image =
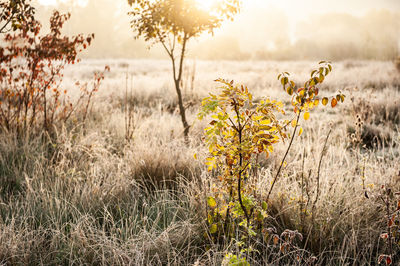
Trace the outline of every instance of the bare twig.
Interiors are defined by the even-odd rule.
[[[324,144],[323,149],[321,152],[321,154],[318,166],[317,175],[317,189],[316,196],[313,203],[313,210],[318,200],[320,192],[320,171],[323,158],[323,157],[325,153],[326,148],[329,137],[331,133],[332,129],[330,129],[326,137]],[[313,212],[314,214],[314,211]]]
[[[294,128],[292,136],[290,142],[283,158],[281,162],[277,172],[275,176],[270,189],[267,195],[267,197],[266,201],[268,204],[270,196],[280,174],[284,163],[288,154],[293,142],[296,134],[301,113],[301,110],[300,110],[297,116],[296,124]]]

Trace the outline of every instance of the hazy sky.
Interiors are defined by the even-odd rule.
[[[400,12],[400,0],[247,0],[243,0],[243,9],[233,22],[225,23],[220,30],[217,30],[216,34],[227,34],[227,31],[231,31],[230,35],[237,30],[238,25],[243,25],[243,32],[247,32],[244,28],[248,25],[253,25],[255,31],[266,31],[273,35],[276,35],[277,29],[281,28],[288,31],[290,40],[292,42],[301,37],[298,33],[299,25],[305,22],[309,22],[312,18],[326,14],[339,13],[349,14],[355,16],[360,17],[364,16],[373,10],[387,10],[393,12]],[[264,16],[268,23],[264,23],[259,19]],[[286,21],[288,25],[284,25]]]
[[[191,43],[199,45],[194,50],[204,49],[199,54],[213,49],[223,51],[229,46],[232,50],[232,54],[241,53],[247,54],[289,45],[293,45],[300,40],[309,48],[306,49],[312,49],[312,45],[304,43],[304,41],[309,42],[319,41],[317,49],[323,44],[335,42],[341,37],[346,38],[344,45],[360,47],[369,42],[369,50],[380,50],[377,43],[390,38],[391,44],[385,47],[389,52],[397,46],[400,52],[400,24],[400,0],[242,0],[243,5],[240,13],[235,18],[233,22],[224,22],[221,28],[216,30],[214,36],[206,34]],[[64,4],[68,11],[72,12],[72,22],[75,26],[66,26],[74,32],[96,33],[96,41],[96,53],[106,53],[104,49],[110,47],[111,52],[117,49],[111,47],[114,43],[120,42],[119,50],[135,46],[136,54],[146,54],[145,44],[134,43],[132,31],[129,27],[130,19],[127,14],[129,7],[126,0],[36,0],[47,8],[39,8],[39,13],[46,13],[50,9],[57,6],[57,2]],[[89,1],[93,4],[82,13],[78,11]],[[74,15],[75,11],[79,13],[81,15]],[[318,27],[317,22],[324,26]],[[221,52],[215,51],[216,56]],[[211,0],[197,0],[201,1],[213,1]],[[69,3],[75,3],[74,7]],[[203,47],[209,47],[207,51]],[[333,39],[329,40],[331,34]],[[153,48],[152,52],[158,50]],[[158,54],[163,54],[159,50]],[[370,16],[373,20],[369,21]]]
[[[316,13],[339,12],[343,12],[357,15],[361,15],[371,9],[379,9],[400,10],[400,0],[242,0],[243,8],[242,13],[246,14],[248,10],[256,7],[261,9],[271,7],[277,7],[283,10],[294,21],[302,19],[312,14]],[[38,2],[44,5],[56,5],[57,1],[62,2],[68,2],[68,0],[38,0]],[[86,0],[76,0],[73,2],[83,5],[88,1]],[[115,3],[115,1],[127,1],[125,0],[109,0],[110,3]]]
[[[342,12],[358,15],[362,15],[367,11],[371,9],[383,9],[381,8],[399,10],[400,8],[400,0],[250,0],[244,3],[247,5],[253,5],[266,7],[269,5],[273,5],[283,9],[291,18],[296,19],[303,18],[315,13]]]
[[[251,16],[256,9],[259,12],[267,11],[275,8],[287,16],[289,22],[291,27],[295,24],[303,20],[305,20],[314,15],[320,15],[324,13],[346,13],[357,16],[365,15],[369,11],[375,9],[386,9],[392,11],[400,11],[400,0],[243,0],[243,8],[241,13],[238,18]]]
[[[360,16],[372,9],[385,9],[393,11],[400,11],[400,0],[242,0],[243,6],[240,16],[249,16],[251,12],[255,9],[261,10],[275,8],[282,10],[284,14],[288,17],[290,24],[299,22],[315,14],[330,13],[348,13],[354,15]],[[43,5],[56,6],[58,2],[66,3],[71,0],[36,0]],[[88,0],[72,0],[74,2],[80,5],[84,6]],[[108,0],[111,4],[117,1],[126,2],[126,0]],[[209,2],[213,0],[205,0]]]

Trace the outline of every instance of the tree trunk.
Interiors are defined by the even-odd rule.
[[[188,144],[189,144],[189,130],[190,128],[188,123],[186,119],[185,108],[183,102],[182,94],[180,86],[180,81],[176,80],[175,81],[175,86],[178,98],[178,102],[179,110],[181,118],[182,123],[184,128],[184,135],[185,143]]]
[[[173,69],[173,76],[175,88],[177,93],[179,110],[184,130],[183,132],[186,145],[189,145],[189,133],[190,127],[186,119],[185,109],[183,101],[181,86],[182,75],[183,71],[183,62],[185,55],[187,42],[190,37],[186,32],[183,37],[182,49],[180,56],[178,70],[176,64],[176,59],[174,55],[175,45],[177,36],[174,36],[173,44],[172,44],[169,49],[161,36],[159,36],[161,43],[168,54],[171,60],[172,65]]]
[[[183,132],[186,145],[189,145],[189,133],[190,127],[187,121],[186,116],[182,93],[181,86],[181,82],[183,70],[183,62],[185,54],[186,44],[188,39],[186,34],[185,33],[183,40],[182,49],[180,57],[179,67],[178,72],[178,76],[176,73],[175,58],[171,57],[173,65],[174,78],[175,88],[177,93],[179,110],[184,130]]]

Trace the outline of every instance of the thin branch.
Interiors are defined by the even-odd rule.
[[[300,210],[301,228],[302,232],[304,232],[304,216],[305,212],[304,203],[304,174],[305,156],[305,148],[304,146],[303,153],[302,164],[301,181],[301,195],[300,206]]]
[[[275,184],[276,183],[280,173],[282,169],[282,167],[285,161],[291,147],[296,134],[297,129],[298,127],[298,123],[300,118],[301,112],[301,110],[300,110],[297,116],[296,125],[293,131],[292,137],[284,156],[279,167],[277,172],[275,176],[272,184],[267,196],[266,202],[268,203],[269,202],[269,198],[271,194]]]
[[[242,168],[239,173],[242,174],[247,168],[250,164],[250,161],[248,161],[246,165],[244,165],[246,166]]]
[[[326,148],[329,137],[331,133],[332,129],[330,129],[326,137],[324,144],[323,149],[321,152],[321,154],[318,167],[317,176],[317,190],[315,199],[313,203],[313,210],[317,202],[319,197],[320,191],[320,171],[323,158],[323,157],[325,153]],[[313,212],[314,214],[314,211]]]
[[[232,127],[238,132],[239,132],[239,130],[235,124],[229,116],[228,119],[231,123]],[[225,114],[227,114],[226,111]]]
[[[159,32],[157,33],[159,38],[160,42],[166,51],[168,55],[172,58],[173,58],[173,51],[171,47],[171,50],[169,49],[168,48],[165,43],[165,42]]]
[[[179,68],[178,81],[180,81],[182,77],[183,69],[183,62],[185,54],[187,39],[188,41],[187,35],[185,32],[184,35],[183,41],[181,54],[180,59]]]
[[[254,110],[248,117],[248,118],[245,122],[243,126],[243,130],[245,128],[247,124],[251,119],[251,117],[255,114],[257,110]]]

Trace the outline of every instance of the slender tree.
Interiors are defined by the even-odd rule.
[[[135,38],[143,37],[145,41],[151,44],[160,43],[164,48],[172,62],[173,79],[178,99],[178,103],[181,119],[183,125],[185,142],[189,143],[189,131],[190,127],[186,117],[181,85],[184,59],[187,51],[187,45],[190,39],[197,37],[205,32],[213,33],[214,29],[220,27],[222,21],[228,19],[232,19],[235,14],[239,12],[240,4],[240,0],[216,0],[214,5],[209,10],[205,10],[200,7],[201,0],[128,0],[128,2],[134,9],[128,14],[132,16],[131,26],[136,35]]]

